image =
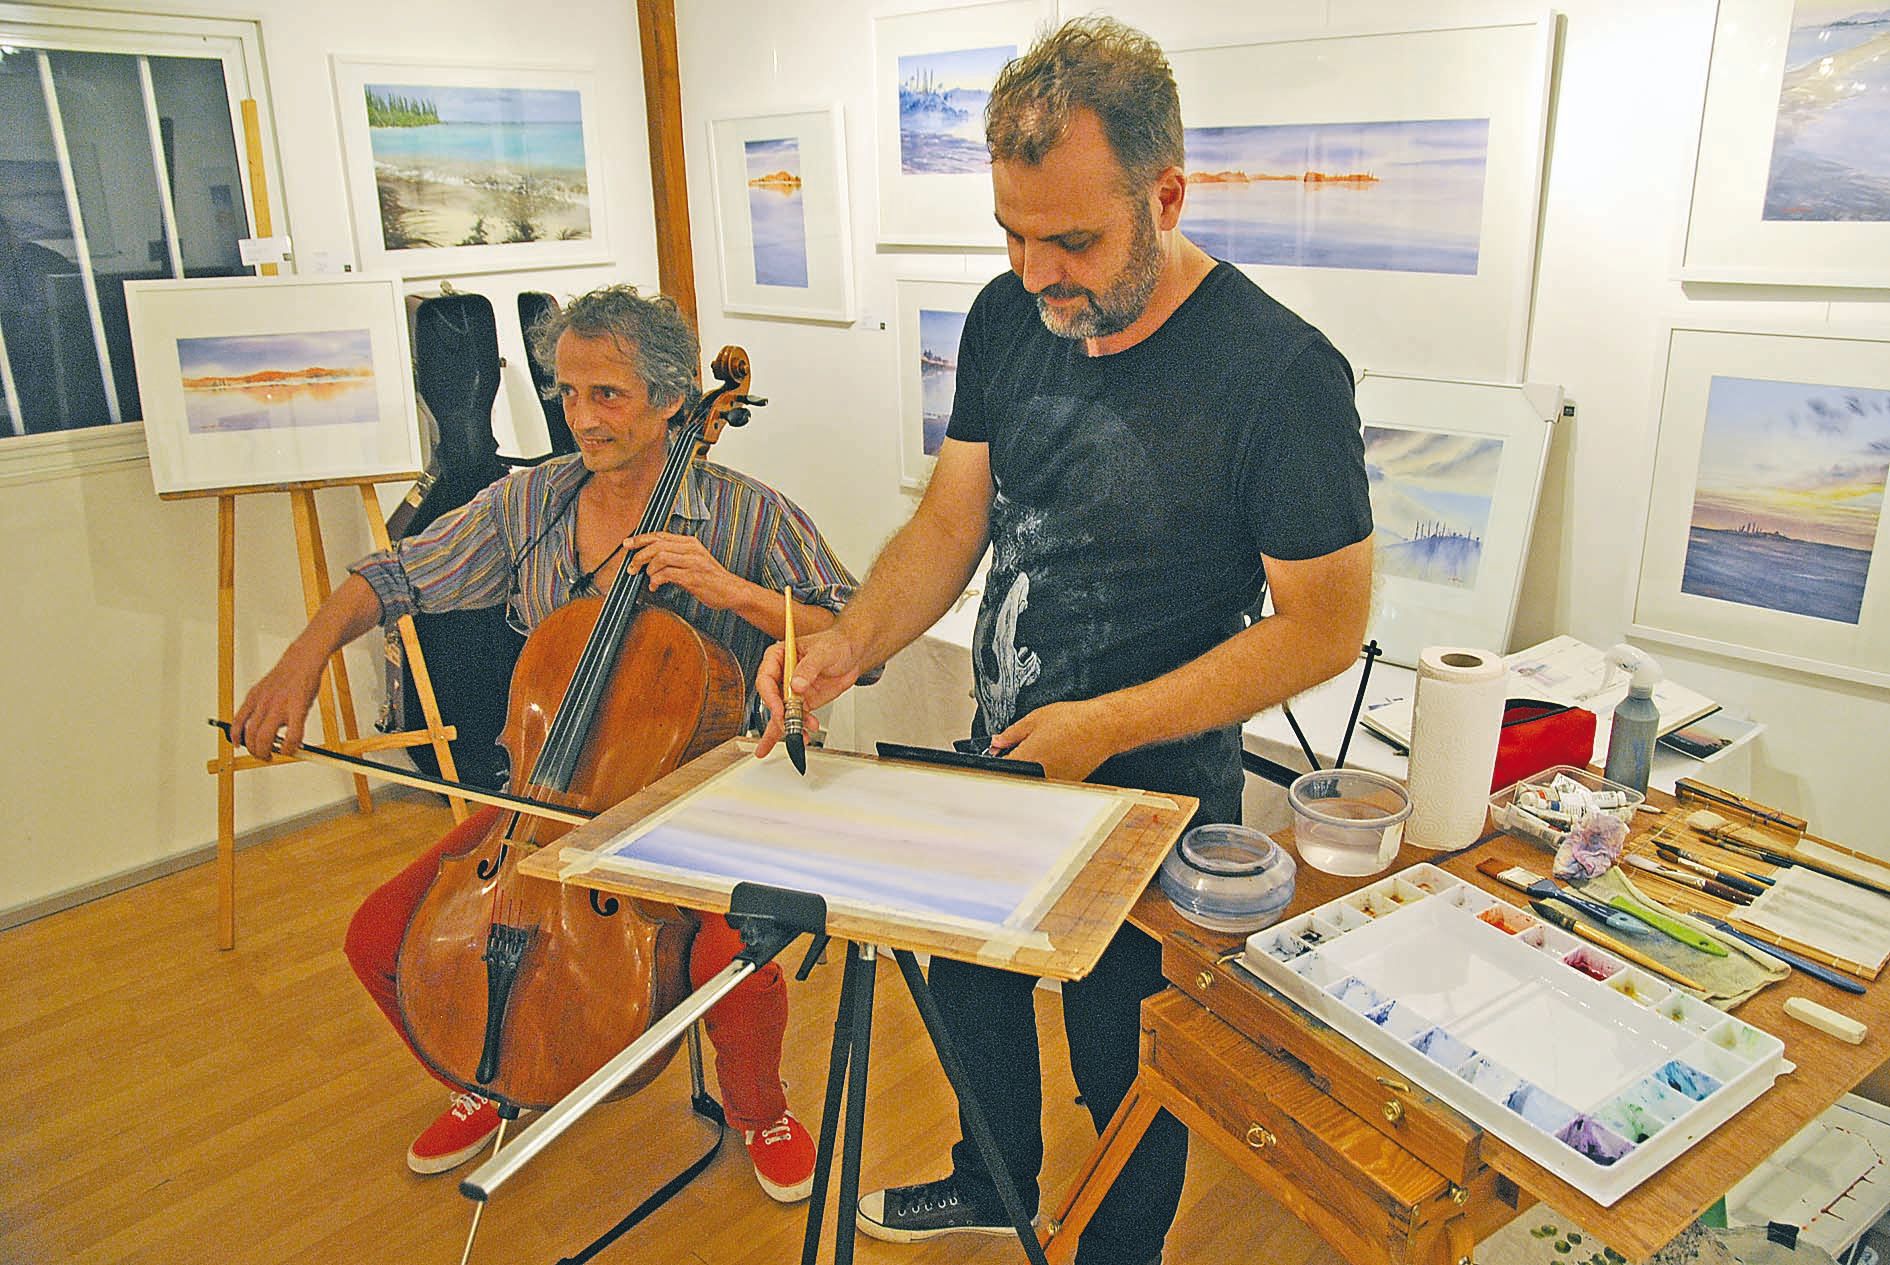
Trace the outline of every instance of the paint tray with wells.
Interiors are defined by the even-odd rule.
[[[1763,1093],[1784,1069],[1783,1042],[1429,864],[1419,864],[1249,937],[1240,966],[1604,1206],[1613,1203]]]

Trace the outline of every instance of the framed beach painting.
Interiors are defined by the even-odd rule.
[[[998,71],[1031,44],[1039,26],[1054,19],[1050,0],[1003,0],[993,3],[882,16],[875,20],[875,112],[878,177],[878,238],[881,244],[1001,249],[1005,241],[994,219],[988,154],[984,143],[983,112]]]
[[[1440,644],[1479,646],[1501,653],[1508,649],[1546,461],[1564,393],[1558,386],[1476,383],[1367,373],[1357,389],[1374,526],[1375,592],[1369,630],[1391,662],[1414,667],[1423,647]]]
[[[1890,6],[1879,0],[1720,0],[1680,270],[1685,280],[1838,286],[1890,286]]]
[[[497,67],[357,59],[337,56],[332,63],[357,251],[362,270],[420,277],[606,262],[608,253],[599,139],[588,73],[564,68]]]
[[[238,489],[342,480],[416,477],[422,464],[404,305],[399,279],[352,276],[313,278],[224,278],[130,282],[125,292],[154,486],[161,497],[204,495]]]
[[[901,474],[903,487],[915,490],[925,487],[949,421],[955,393],[959,344],[968,310],[987,281],[902,279],[895,282],[900,394]]]
[[[1277,298],[1325,332],[1356,370],[1507,382],[1521,381],[1527,339],[1553,50],[1553,19],[1501,25],[1311,38],[1173,52],[1182,106],[1189,177],[1180,229],[1213,256],[1240,266]]]
[[[1658,405],[1660,424],[1633,630],[1649,638],[1852,681],[1890,687],[1890,535],[1883,514],[1890,459],[1890,330],[1841,336],[1837,332],[1676,328],[1666,330],[1666,374]]]
[[[844,131],[840,105],[800,112],[713,120],[708,125],[724,309],[732,313],[845,322],[855,319],[849,203],[846,196]]]

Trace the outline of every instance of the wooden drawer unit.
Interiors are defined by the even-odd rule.
[[[1143,1003],[1143,1084],[1197,1136],[1221,1149],[1255,1181],[1352,1261],[1456,1261],[1468,1251],[1470,1227],[1463,1215],[1469,1195],[1311,1084],[1298,1066],[1273,1057],[1188,999],[1171,990]]]
[[[1364,1122],[1459,1186],[1469,1186],[1483,1167],[1480,1128],[1290,1002],[1228,962],[1219,961],[1214,950],[1183,931],[1164,938],[1164,974],[1178,989],[1278,1060],[1295,1068],[1312,1086],[1335,1099]]]

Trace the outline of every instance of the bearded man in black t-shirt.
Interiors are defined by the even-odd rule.
[[[1239,820],[1241,722],[1340,672],[1358,655],[1369,603],[1372,523],[1350,368],[1323,335],[1178,232],[1186,186],[1178,99],[1167,62],[1153,41],[1107,18],[1069,22],[1001,72],[986,113],[997,219],[1008,239],[1011,271],[984,288],[964,324],[952,417],[925,498],[831,629],[802,639],[793,685],[811,710],[926,631],[962,591],[988,542],[994,552],[972,643],[978,708],[973,730],[997,752],[1042,763],[1048,775],[1198,796],[1198,822]],[[935,957],[929,978],[955,1047],[1027,1208],[1036,1207],[1042,1154],[1041,1086],[1031,978]],[[1061,997],[1075,1080],[1100,1131],[1136,1077],[1140,1000],[1163,987],[1157,942],[1125,925],[1088,978],[1064,984]],[[1080,1239],[1078,1265],[1147,1265],[1158,1260],[1183,1187],[1187,1132],[1165,1112],[1150,1129]],[[864,1196],[857,1223],[873,1236],[903,1242],[953,1232],[1012,1233],[980,1155],[960,1136],[948,1177]],[[780,647],[765,658],[757,686],[780,716]],[[1246,626],[1267,590],[1275,613]]]

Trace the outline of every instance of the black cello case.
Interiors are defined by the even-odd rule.
[[[501,362],[493,307],[482,294],[448,292],[436,297],[413,297],[408,300],[415,378],[424,422],[430,417],[435,437],[427,471],[388,521],[391,538],[400,539],[419,533],[442,515],[467,503],[483,488],[506,474],[510,463],[500,458],[491,415],[500,386]],[[462,782],[503,790],[507,783],[507,754],[496,744],[504,724],[512,673],[524,638],[509,626],[502,606],[415,615],[416,629],[443,722],[458,729],[450,748]],[[425,726],[411,667],[401,657],[399,677],[401,711],[385,723],[413,729]],[[407,749],[415,764],[428,773],[440,772],[431,747],[421,745]]]

